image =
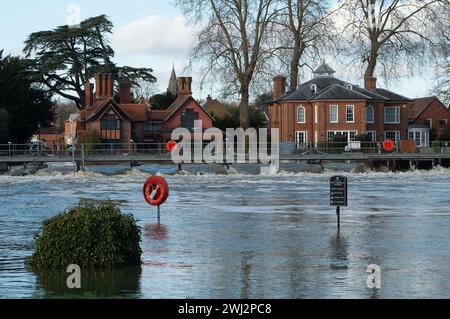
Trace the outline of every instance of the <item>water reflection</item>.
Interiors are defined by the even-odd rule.
[[[112,269],[81,271],[81,289],[69,289],[66,284],[69,274],[64,271],[54,270],[36,271],[38,289],[44,292],[44,298],[58,298],[56,299],[66,298],[139,298],[141,289],[140,281],[141,271],[141,267],[124,267],[120,268],[112,268]]]
[[[145,231],[145,234],[144,232],[146,238],[149,239],[160,241],[167,239],[168,233],[167,227],[163,225],[158,223],[159,224],[151,224],[147,225],[144,227]]]
[[[329,242],[330,244],[330,269],[348,269],[348,241],[345,235],[344,236],[341,232],[337,232],[337,234],[332,235]]]

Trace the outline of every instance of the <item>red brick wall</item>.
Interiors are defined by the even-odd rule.
[[[417,118],[414,124],[427,124],[427,120],[430,119],[432,120],[432,126],[436,131],[437,137],[441,136],[445,134],[445,125],[440,125],[440,121],[447,119],[448,124],[450,125],[450,111],[443,105],[438,100],[434,100],[430,106]]]
[[[203,121],[202,126],[203,124],[203,129],[206,129],[214,127],[213,126],[212,120],[195,101],[191,100],[183,107],[179,109],[178,109],[175,115],[171,117],[169,121],[165,123],[165,128],[168,129],[172,129],[179,128],[181,123],[181,113],[187,109],[194,109],[194,111],[199,113],[199,119]]]

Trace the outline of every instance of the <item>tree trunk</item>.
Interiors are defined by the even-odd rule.
[[[293,54],[290,66],[291,70],[290,71],[290,91],[294,91],[297,90],[298,86],[299,70],[299,66],[301,57],[302,53],[301,55],[300,43],[296,43],[293,50]]]
[[[374,72],[376,67],[378,56],[378,49],[373,43],[372,45],[371,52],[369,57],[368,59],[368,63],[364,77],[366,79],[367,79],[374,76]]]
[[[249,118],[249,92],[248,85],[247,87],[246,85],[242,87],[241,92],[240,113],[240,123],[241,127],[245,130],[250,127]]]

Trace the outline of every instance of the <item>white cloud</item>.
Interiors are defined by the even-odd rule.
[[[155,55],[175,57],[186,57],[189,53],[194,43],[195,33],[195,27],[188,24],[187,19],[183,16],[178,16],[172,19],[165,17],[154,15],[133,21],[122,27],[115,30],[113,38],[113,47],[122,54],[133,55]]]

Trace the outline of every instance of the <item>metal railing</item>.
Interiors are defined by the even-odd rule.
[[[107,143],[100,144],[77,144],[73,146],[61,144],[55,144],[50,147],[39,144],[0,144],[0,157],[80,157],[113,156],[150,155],[160,155],[169,154],[164,143],[127,143],[123,144]],[[294,147],[288,152],[296,154],[309,154],[313,153],[334,154],[356,153],[371,154],[380,154],[385,153],[382,146],[383,142],[319,142],[315,143],[290,143]],[[446,154],[450,153],[450,142],[432,142],[429,147],[418,147],[415,152],[423,154]],[[248,144],[244,147],[241,145],[227,145],[224,142],[224,153],[234,150],[235,153],[242,154],[248,154]],[[400,153],[400,148],[397,143],[394,153]],[[264,144],[268,151],[270,154],[270,144]],[[283,154],[282,146],[279,153]],[[205,147],[209,142],[204,142]]]

